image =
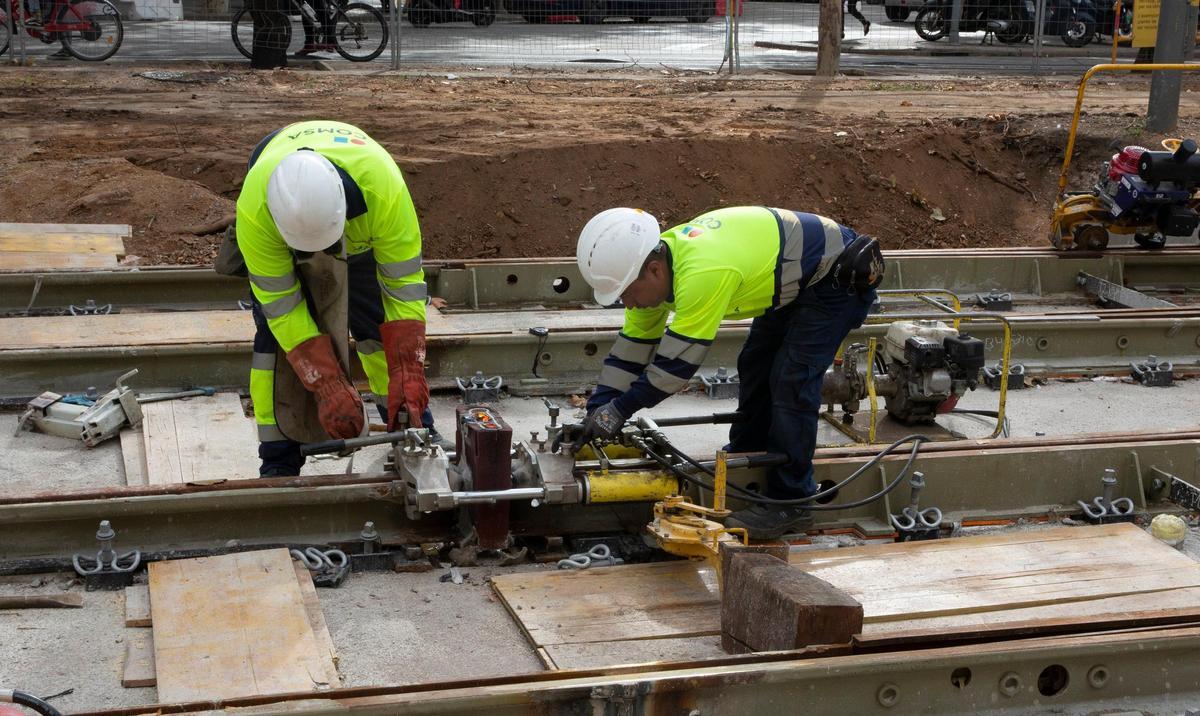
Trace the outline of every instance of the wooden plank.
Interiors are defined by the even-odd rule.
[[[0,318],[0,352],[11,350],[40,351],[50,349],[92,348],[97,347],[131,348],[162,345],[248,343],[253,340],[254,326],[250,316],[241,311],[191,311],[182,313],[113,314],[90,317],[82,323],[74,316]]]
[[[77,593],[48,593],[35,595],[10,595],[0,596],[0,609],[67,608],[78,608],[83,606],[82,595]]]
[[[275,693],[323,690],[336,678],[336,671],[327,654],[323,654],[311,625],[289,553],[283,548],[212,557],[156,562],[149,564],[150,586],[154,623],[154,654],[157,671],[158,697],[161,702],[206,701]]]
[[[213,396],[143,404],[143,428],[147,483],[152,485],[185,482],[205,482],[256,478],[258,474],[257,441],[253,420],[245,416],[239,396],[233,393],[219,393]]]
[[[132,585],[124,589],[125,605],[125,627],[148,627],[152,626],[150,598],[150,593],[148,585]]]
[[[122,430],[119,434],[126,484],[130,486],[147,485],[147,475],[144,440],[142,427]]]
[[[154,643],[152,629],[137,629],[126,631],[126,650],[121,682],[123,687],[130,688],[151,687],[156,685],[157,681],[154,654]]]
[[[1100,626],[1117,618],[1171,619],[1200,618],[1200,564],[1162,544],[1137,527],[1128,524],[1052,529],[928,542],[879,545],[791,554],[788,561],[852,594],[864,607],[863,639],[940,638],[993,631],[999,633],[1076,623]],[[719,601],[709,568],[699,563],[680,561],[589,570],[504,575],[492,578],[497,592],[534,646],[545,650],[556,664],[594,664],[606,647],[627,642],[700,638],[720,634]]]
[[[77,233],[7,234],[0,232],[0,253],[22,253],[26,252],[106,255],[120,257],[125,255],[123,238],[113,235]]]
[[[0,224],[0,236],[15,236],[48,233],[77,233],[101,235],[111,235],[121,237],[130,237],[132,233],[132,226],[125,224],[66,224],[44,223],[14,223],[6,222]]]
[[[328,673],[330,688],[338,688],[341,684],[337,671],[339,661],[323,612],[310,571],[304,565],[297,561],[293,561],[296,577],[302,596],[308,619],[315,635],[322,654],[328,658],[332,668]]]
[[[91,253],[79,254],[41,251],[43,252],[16,252],[0,253],[0,271],[42,271],[62,269],[91,269],[112,268],[120,265],[116,255]]]
[[[556,644],[543,647],[549,661],[547,669],[591,669],[633,664],[643,664],[659,662],[688,661],[719,658],[728,656],[721,646],[719,635],[706,636],[568,644]]]

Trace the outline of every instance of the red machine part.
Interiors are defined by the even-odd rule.
[[[512,429],[490,408],[461,406],[456,410],[457,419],[456,446],[460,465],[465,464],[472,478],[472,491],[506,490],[512,487],[511,458]],[[508,547],[509,529],[509,502],[501,501],[494,505],[476,505],[468,507],[477,535],[480,550],[498,550]]]
[[[1119,181],[1122,176],[1129,174],[1137,175],[1138,171],[1139,158],[1147,149],[1140,146],[1133,145],[1127,146],[1112,158],[1108,173],[1109,181]]]

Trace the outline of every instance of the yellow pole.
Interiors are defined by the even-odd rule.
[[[1112,30],[1111,64],[1117,64],[1117,59],[1118,40],[1120,23],[1120,7],[1122,0],[1114,0],[1113,7],[1114,19]]]
[[[873,444],[876,437],[878,402],[874,379],[874,361],[877,345],[876,337],[870,337],[868,344],[866,379],[870,408],[870,415],[868,439],[868,444]]]
[[[1094,66],[1084,73],[1079,84],[1068,140],[1066,151],[1058,183],[1058,193],[1060,197],[1064,193],[1067,183],[1067,175],[1069,168],[1087,84],[1092,76],[1101,72],[1142,72],[1164,70],[1195,71],[1200,69],[1200,64],[1155,64],[1102,64]]]
[[[716,451],[716,463],[714,473],[714,490],[713,509],[716,511],[721,511],[725,509],[726,486],[727,472],[727,452],[723,450]]]

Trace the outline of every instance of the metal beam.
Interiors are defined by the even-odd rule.
[[[434,514],[415,522],[407,520],[390,477],[327,478],[305,478],[302,487],[287,478],[198,486],[108,488],[101,494],[8,496],[0,506],[0,561],[61,557],[95,548],[94,534],[100,519],[112,520],[120,547],[146,550],[218,548],[228,544],[326,543],[355,544],[364,522],[373,520],[386,542],[394,544],[445,540],[451,536],[451,513]],[[1075,500],[1089,500],[1099,494],[1105,468],[1117,469],[1119,495],[1132,498],[1140,508],[1173,509],[1153,501],[1165,499],[1170,488],[1166,480],[1153,481],[1162,472],[1199,485],[1200,435],[1179,439],[1172,435],[1113,436],[1092,444],[1076,438],[1005,440],[934,445],[918,457],[914,467],[927,475],[921,504],[941,508],[949,520],[1029,517],[1073,514]],[[513,531],[520,535],[560,535],[641,531],[650,517],[649,503],[559,506],[512,503]],[[908,485],[902,484],[888,499],[850,510],[817,513],[819,528],[856,526],[865,533],[876,533],[889,514],[908,502]],[[816,480],[840,482],[869,458],[860,447],[819,451],[814,467]],[[896,475],[907,455],[895,455],[841,490],[835,501],[841,503],[867,497]],[[743,486],[762,485],[766,474],[759,470],[733,470],[729,482]]]
[[[1147,295],[1141,292],[1106,280],[1082,271],[1078,275],[1077,281],[1079,286],[1091,297],[1097,300],[1106,307],[1134,308],[1143,309],[1166,308],[1176,308],[1175,304]]]
[[[260,716],[294,716],[477,713],[499,716],[531,714],[743,714],[782,713],[801,709],[807,714],[929,714],[1066,712],[1089,713],[1112,709],[1180,713],[1200,701],[1200,629],[1184,627],[1066,637],[1055,637],[887,653],[821,657],[810,652],[760,654],[690,662],[645,664],[601,670],[548,672],[489,679],[387,687],[336,689],[328,692],[256,697],[170,706],[159,705],[92,712],[95,716],[126,716],[161,713],[212,713],[212,709],[246,710]]]
[[[1105,253],[1059,252],[1044,248],[884,252],[889,265],[884,287],[894,289],[944,288],[965,295],[989,291],[1002,291],[1036,297],[1077,294],[1074,278],[1081,270],[1119,284],[1200,289],[1200,250],[1181,248],[1152,253],[1120,249]],[[236,308],[239,300],[249,297],[246,280],[220,275],[205,267],[150,267],[132,269],[37,272],[0,272],[0,315],[15,315],[31,307],[37,311],[52,312],[93,299],[98,304],[112,304],[121,310],[139,310]],[[594,301],[572,258],[427,261],[424,266],[431,294],[458,308],[585,305]]]

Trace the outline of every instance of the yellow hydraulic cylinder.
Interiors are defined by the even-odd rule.
[[[589,471],[583,477],[584,503],[654,502],[679,493],[680,489],[679,480],[670,473],[658,471]]]

